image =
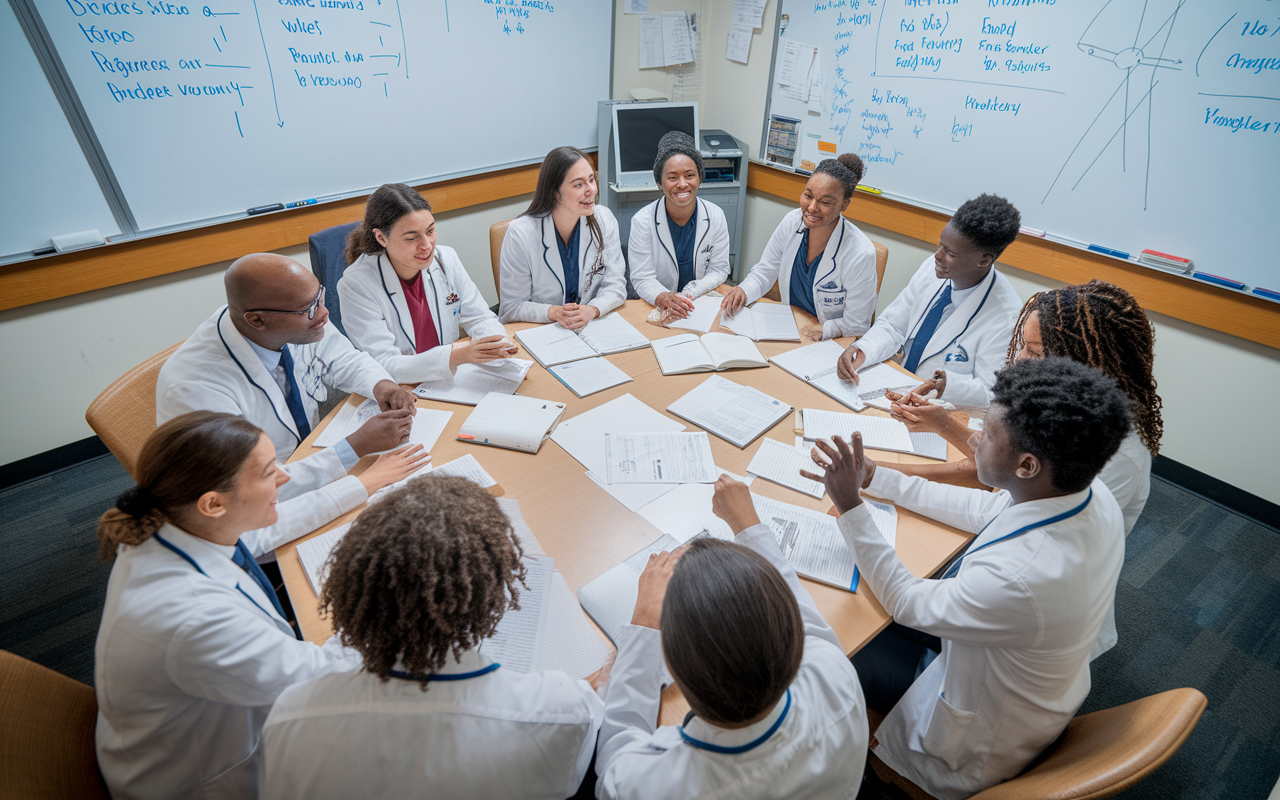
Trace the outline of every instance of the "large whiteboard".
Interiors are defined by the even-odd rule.
[[[1197,269],[1280,290],[1280,264],[1271,253],[1280,204],[1280,4],[1266,0],[782,0],[770,111],[802,120],[802,138],[816,135],[842,152],[857,152],[869,165],[864,183],[911,202],[952,211],[968,198],[987,191],[1005,195],[1021,210],[1023,224],[1079,246],[1098,244],[1135,255],[1146,247],[1194,259]],[[817,47],[821,78],[812,105],[778,83],[788,39]]]
[[[141,232],[246,214],[246,209],[347,193],[392,181],[413,182],[538,159],[557,145],[597,146],[597,101],[609,97],[612,4],[598,0],[33,0]]]

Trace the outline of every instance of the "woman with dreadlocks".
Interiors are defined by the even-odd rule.
[[[264,798],[397,797],[428,794],[440,798],[562,798],[575,794],[590,764],[604,705],[589,683],[558,672],[524,674],[502,668],[480,649],[508,609],[518,609],[526,571],[509,520],[488,492],[460,477],[427,476],[415,479],[362,512],[334,551],[320,597],[321,612],[329,616],[341,642],[363,655],[363,669],[334,680],[309,680],[280,695],[263,728]],[[602,684],[607,668],[588,679]]]
[[[1099,369],[1114,379],[1134,403],[1134,427],[1099,475],[1122,508],[1126,535],[1132,530],[1149,497],[1152,457],[1158,453],[1162,432],[1161,403],[1153,373],[1155,329],[1136,300],[1123,288],[1093,279],[1087,283],[1044,291],[1032,296],[1023,307],[1008,350],[1007,362],[1060,355]],[[892,404],[893,414],[913,431],[937,431],[968,456],[964,461],[933,465],[882,464],[891,469],[937,481],[978,486],[972,451],[966,443],[971,431],[937,405],[930,404],[917,394],[911,393]],[[1113,614],[1102,629],[1091,657],[1095,658],[1117,643]]]

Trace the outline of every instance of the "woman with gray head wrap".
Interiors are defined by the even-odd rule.
[[[685,318],[694,308],[693,299],[724,282],[728,275],[729,235],[724,213],[715,205],[698,199],[697,193],[705,173],[701,155],[693,138],[684,132],[672,131],[660,138],[654,165],[654,178],[664,195],[638,211],[633,218],[629,242],[629,259],[632,282],[641,298],[654,305],[659,324]]]

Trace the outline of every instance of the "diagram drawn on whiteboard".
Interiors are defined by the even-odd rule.
[[[1113,144],[1118,146],[1120,172],[1128,173],[1130,150],[1142,161],[1143,207],[1147,206],[1151,157],[1152,109],[1159,83],[1159,69],[1180,70],[1182,61],[1167,54],[1166,50],[1179,11],[1188,0],[1108,0],[1078,39],[1077,47],[1087,55],[1110,63],[1123,73],[1113,91],[1080,137],[1047,190],[1042,204],[1056,188],[1075,178],[1069,189],[1073,191]]]

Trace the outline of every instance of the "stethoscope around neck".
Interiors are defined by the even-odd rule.
[[[378,254],[378,273],[385,292],[397,317],[397,324],[412,348],[416,348],[416,338],[408,334],[398,308],[393,300],[394,290],[387,285],[381,262],[383,254]],[[422,271],[431,285],[430,297],[433,305],[433,323],[437,330],[439,343],[444,343],[445,339],[439,304],[439,298],[433,277],[429,268]],[[445,269],[437,247],[433,255],[433,261],[439,268],[444,278],[446,291],[452,295],[453,287]]]
[[[939,349],[921,357],[918,364],[943,352],[958,340],[968,329],[973,321],[980,312],[993,289],[996,280],[992,279],[977,307],[970,316],[963,327],[955,336]],[[952,281],[948,280],[938,287],[928,303],[924,307],[926,311],[920,316],[904,341],[910,341],[918,332],[924,320],[928,315],[928,311],[937,300],[942,290]],[[993,277],[990,272],[987,277]],[[995,272],[992,266],[991,273]]]
[[[709,232],[709,214],[703,217],[704,224],[702,235],[695,244],[693,249],[696,272],[696,261],[698,251]],[[654,207],[654,229],[658,231],[659,219],[659,214],[666,213],[665,206],[665,196],[656,201]],[[676,268],[678,276],[679,270],[679,261],[668,247],[662,237],[658,235],[658,240]],[[699,204],[695,211],[695,220],[704,214]],[[696,204],[702,203],[701,199],[695,199]]]
[[[839,237],[837,240],[836,248],[830,257],[831,265],[827,273],[815,277],[814,284],[819,286],[822,281],[836,271],[839,250],[842,246],[845,233],[844,217],[841,217],[839,226]],[[795,232],[796,235],[803,237],[810,229],[802,224]],[[806,251],[805,256],[807,260],[808,253]],[[824,257],[826,252],[824,248]]]
[[[256,382],[233,351],[221,330],[222,321],[230,307],[223,309],[216,326],[219,337],[229,356],[244,375],[247,381],[264,395],[277,419],[286,430],[301,444],[303,437],[281,416],[270,395],[265,388]],[[292,419],[292,413],[289,418]]]

